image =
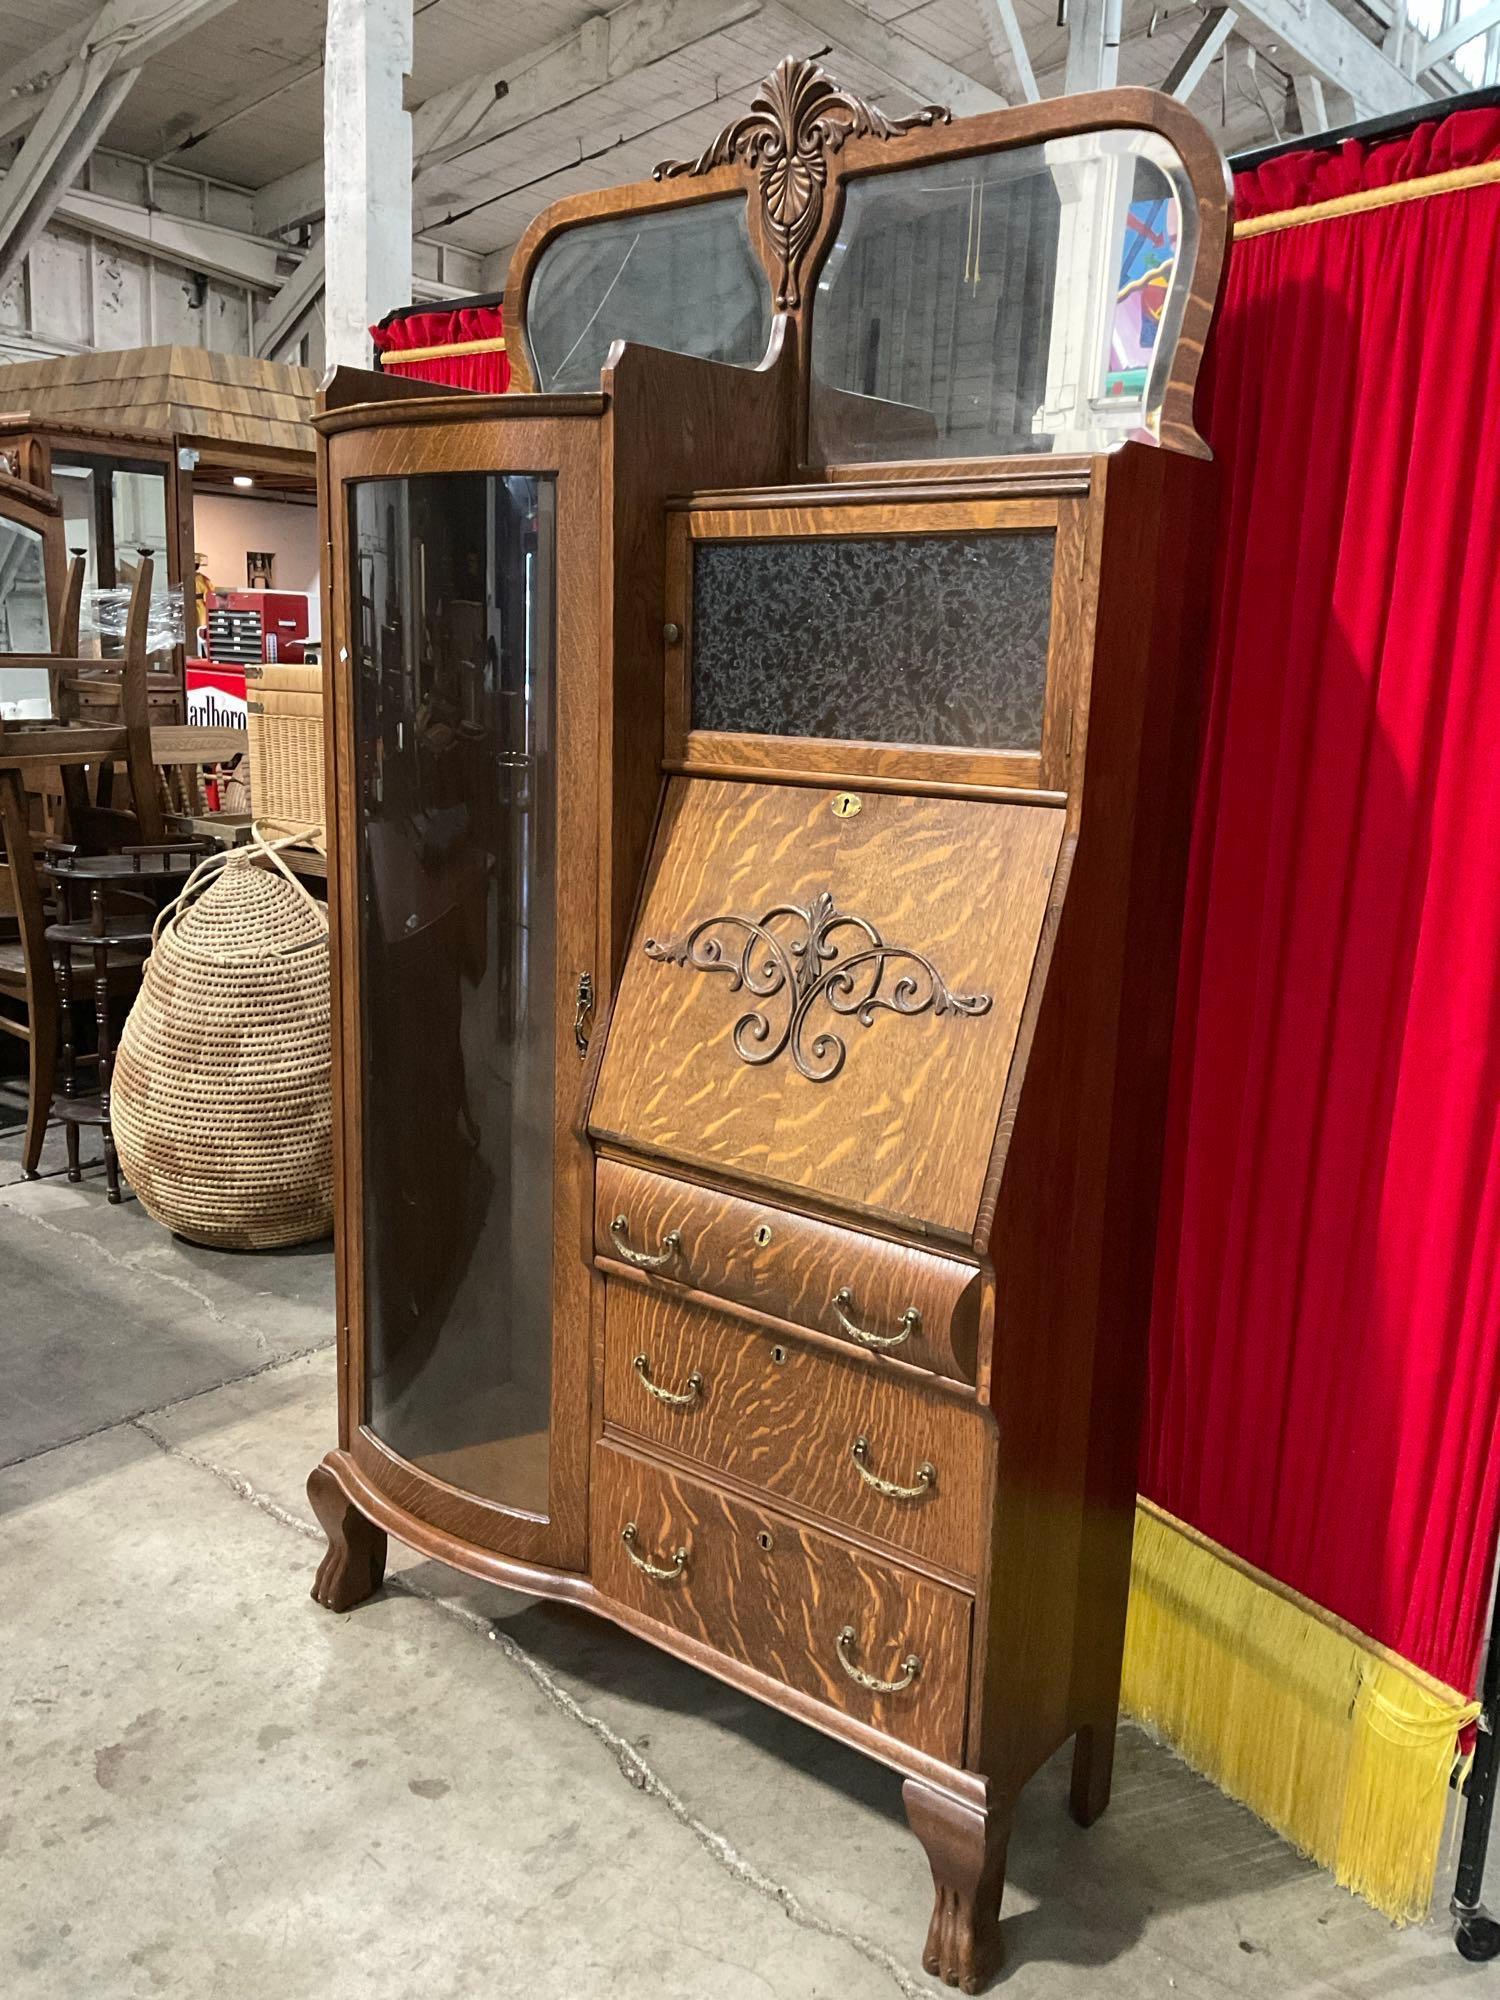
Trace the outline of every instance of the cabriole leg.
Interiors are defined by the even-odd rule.
[[[999,1919],[1012,1810],[1012,1801],[992,1801],[986,1808],[910,1778],[903,1784],[903,1800],[909,1824],[926,1852],[934,1882],[934,1908],[923,1957],[924,1970],[967,1993],[978,1993],[998,1969],[1002,1957]]]
[[[307,1490],[313,1509],[328,1538],[328,1549],[318,1569],[311,1594],[315,1601],[334,1612],[348,1611],[380,1589],[385,1570],[388,1537],[352,1505],[327,1464],[318,1464],[309,1477]]]

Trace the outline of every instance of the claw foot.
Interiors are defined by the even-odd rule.
[[[387,1534],[362,1515],[347,1498],[330,1468],[320,1463],[309,1477],[307,1490],[313,1509],[328,1538],[328,1548],[318,1568],[311,1593],[314,1600],[331,1611],[345,1612],[378,1592],[384,1577],[387,1548]]]
[[[970,1994],[979,1993],[999,1969],[1002,1953],[999,1919],[1011,1809],[1008,1802],[983,1806],[912,1780],[903,1785],[903,1800],[910,1825],[926,1851],[934,1881],[934,1908],[922,1960],[925,1971]]]

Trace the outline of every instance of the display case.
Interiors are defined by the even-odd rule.
[[[1019,1788],[1071,1736],[1074,1814],[1088,1823],[1109,1797],[1196,717],[1213,468],[1193,425],[1193,383],[1221,274],[1229,210],[1223,162],[1181,106],[1132,90],[967,119],[890,119],[792,60],[701,159],[546,211],[517,250],[506,294],[519,392],[492,399],[341,372],[318,419],[328,535],[341,1373],[339,1442],[309,1482],[329,1543],[313,1594],[343,1611],[380,1586],[387,1533],[475,1575],[584,1605],[894,1768],[935,1880],[926,1967],[973,1992],[999,1963],[1005,1847]]]

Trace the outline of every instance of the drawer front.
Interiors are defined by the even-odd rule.
[[[853,1213],[970,1240],[977,1219],[1017,1033],[1045,920],[1065,819],[1057,806],[844,792],[836,788],[675,778],[669,784],[638,922],[622,970],[590,1117],[593,1134],[629,1149],[792,1195],[804,1190]]]
[[[607,1289],[604,1412],[607,1425],[675,1452],[881,1541],[970,1582],[977,1573],[988,1434],[978,1408],[868,1363],[765,1334],[733,1318],[673,1297],[667,1291],[611,1281]]]
[[[772,1205],[736,1197],[612,1160],[599,1161],[596,1185],[596,1246],[601,1256],[651,1270],[653,1277],[684,1289],[705,1292],[971,1384],[975,1381],[981,1281],[976,1264],[920,1251]]]
[[[593,1576],[607,1596],[646,1617],[658,1621],[920,1750],[955,1764],[962,1760],[972,1602],[965,1594],[854,1550],[833,1535],[797,1526],[778,1513],[604,1444],[595,1449],[591,1486]],[[861,1684],[853,1673],[905,1685],[887,1692]]]

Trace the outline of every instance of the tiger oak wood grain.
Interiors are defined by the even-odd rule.
[[[921,1323],[895,1347],[878,1350],[911,1365],[973,1384],[979,1331],[980,1273],[978,1265],[859,1232],[776,1204],[751,1200],[621,1162],[601,1158],[596,1175],[595,1248],[600,1257],[621,1260],[611,1225],[626,1216],[628,1244],[651,1253],[675,1230],[682,1248],[650,1281],[713,1294],[856,1345],[834,1307],[835,1296],[846,1287],[854,1296],[846,1311],[882,1340],[900,1334],[905,1313],[915,1308]]]
[[[606,1424],[755,1486],[770,1500],[784,1500],[942,1568],[972,1586],[981,1542],[985,1458],[991,1436],[982,1413],[949,1396],[936,1396],[858,1356],[847,1359],[800,1344],[780,1343],[725,1316],[628,1283],[606,1287],[604,1414]],[[919,1498],[890,1498],[871,1487],[859,1471],[861,1461],[871,1473],[905,1488],[919,1484],[919,1468],[929,1463],[937,1475]],[[644,1354],[651,1383],[680,1396],[695,1373],[703,1385],[690,1405],[667,1404],[650,1392],[634,1364]],[[851,1450],[860,1438],[868,1445],[862,1461]]]
[[[770,1507],[761,1508],[611,1444],[601,1444],[594,1452],[591,1487],[594,1578],[606,1595],[650,1618],[675,1628],[899,1739],[955,1763],[962,1758],[971,1599],[961,1592],[859,1552],[832,1535],[797,1525]],[[854,1683],[840,1664],[835,1641],[846,1625],[855,1628],[850,1657],[863,1669],[883,1679],[899,1678],[906,1655],[915,1653],[922,1663],[912,1686],[896,1694],[876,1694]],[[680,1546],[688,1551],[685,1572],[673,1582],[659,1582],[633,1565],[620,1535],[634,1521],[639,1553],[664,1568]]]
[[[828,172],[825,201],[801,259],[801,304],[774,323],[766,363],[748,371],[616,344],[596,395],[542,397],[333,390],[321,425],[335,846],[341,1444],[314,1478],[331,1552],[319,1595],[348,1603],[378,1583],[378,1535],[507,1587],[580,1605],[896,1769],[934,1880],[926,1968],[973,1991],[999,1963],[1005,1847],[1019,1790],[1062,1742],[1075,1738],[1072,1811],[1086,1825],[1109,1796],[1198,685],[1212,473],[1193,422],[1193,388],[1222,272],[1229,217],[1223,164],[1204,130],[1174,102],[1128,89],[885,137],[803,134]],[[593,750],[563,783],[559,988],[557,1172],[577,1193],[555,1245],[554,1400],[547,1444],[556,1514],[510,1512],[392,1454],[364,1425],[361,1057],[354,943],[359,800],[337,646],[348,634],[347,479],[437,471],[544,468],[566,434],[591,494],[593,543],[576,531],[559,569],[560,606],[595,642],[564,649],[565,736],[592,729]],[[1173,276],[1181,337],[1167,331],[1160,436],[1105,453],[819,467],[809,462],[809,311],[851,178],[1120,128],[1161,132],[1183,160],[1198,212],[1197,251]],[[1041,751],[1022,760],[893,744],[713,736],[687,728],[688,522],[718,514],[743,533],[923,532],[1018,505],[1056,528],[1048,681]],[[779,1062],[747,1068],[729,1040],[753,1000],[723,975],[643,959],[640,939],[822,893],[929,958],[953,992],[995,989],[991,1014],[819,1020],[848,1043],[843,1071],[821,1084]],[[517,250],[508,295],[518,391],[529,387],[526,296],[540,251],[575,223],[738,194],[763,263],[769,242],[755,164],[744,160],[656,183],[571,197],[540,217]],[[920,1446],[940,1468],[934,1493],[892,1525],[838,1511],[844,1414],[870,1417],[871,1470],[910,1479]],[[975,1425],[973,1594],[924,1539],[951,1498],[948,1430]],[[908,1348],[870,1358],[828,1321],[833,1257],[863,1316],[888,1327],[913,1302],[930,1316]],[[635,1351],[663,1378],[704,1373],[703,1441],[632,1376]],[[681,1229],[690,1270],[632,1271],[608,1236],[614,1214],[629,1214],[628,1243]],[[860,1669],[892,1678],[911,1649],[923,1664],[911,1688],[883,1696],[856,1686],[835,1650],[848,1623]],[[585,1066],[571,1048],[573,975],[595,972],[594,1050]],[[619,1537],[631,1518],[648,1561],[687,1547],[688,1575],[666,1584],[636,1569]],[[875,1419],[900,1414],[905,1459],[887,1460]],[[756,1361],[781,1345],[785,1383],[816,1384],[800,1402]],[[744,1255],[741,1231],[764,1220],[774,1241]],[[858,815],[832,816],[835,789],[857,793]],[[594,909],[589,959],[575,918]]]
[[[644,899],[616,999],[589,1127],[595,1135],[670,1160],[717,1168],[773,1189],[815,1188],[830,1203],[961,1242],[972,1237],[1015,1033],[1028,983],[1062,830],[1062,813],[1017,805],[869,794],[854,818],[835,816],[832,791],[674,778],[668,792]],[[762,1067],[744,1063],[732,1042],[734,1026],[756,1002],[722,975],[648,957],[646,940],[676,941],[702,920],[728,914],[754,920],[778,905],[809,906],[826,891],[840,911],[867,919],[886,942],[928,957],[952,994],[991,996],[987,1013],[876,1014],[870,1025],[820,1009],[810,1026],[837,1030],[848,1053],[832,1081],[813,1082],[795,1068],[789,1048]],[[895,965],[886,992],[907,968]]]

